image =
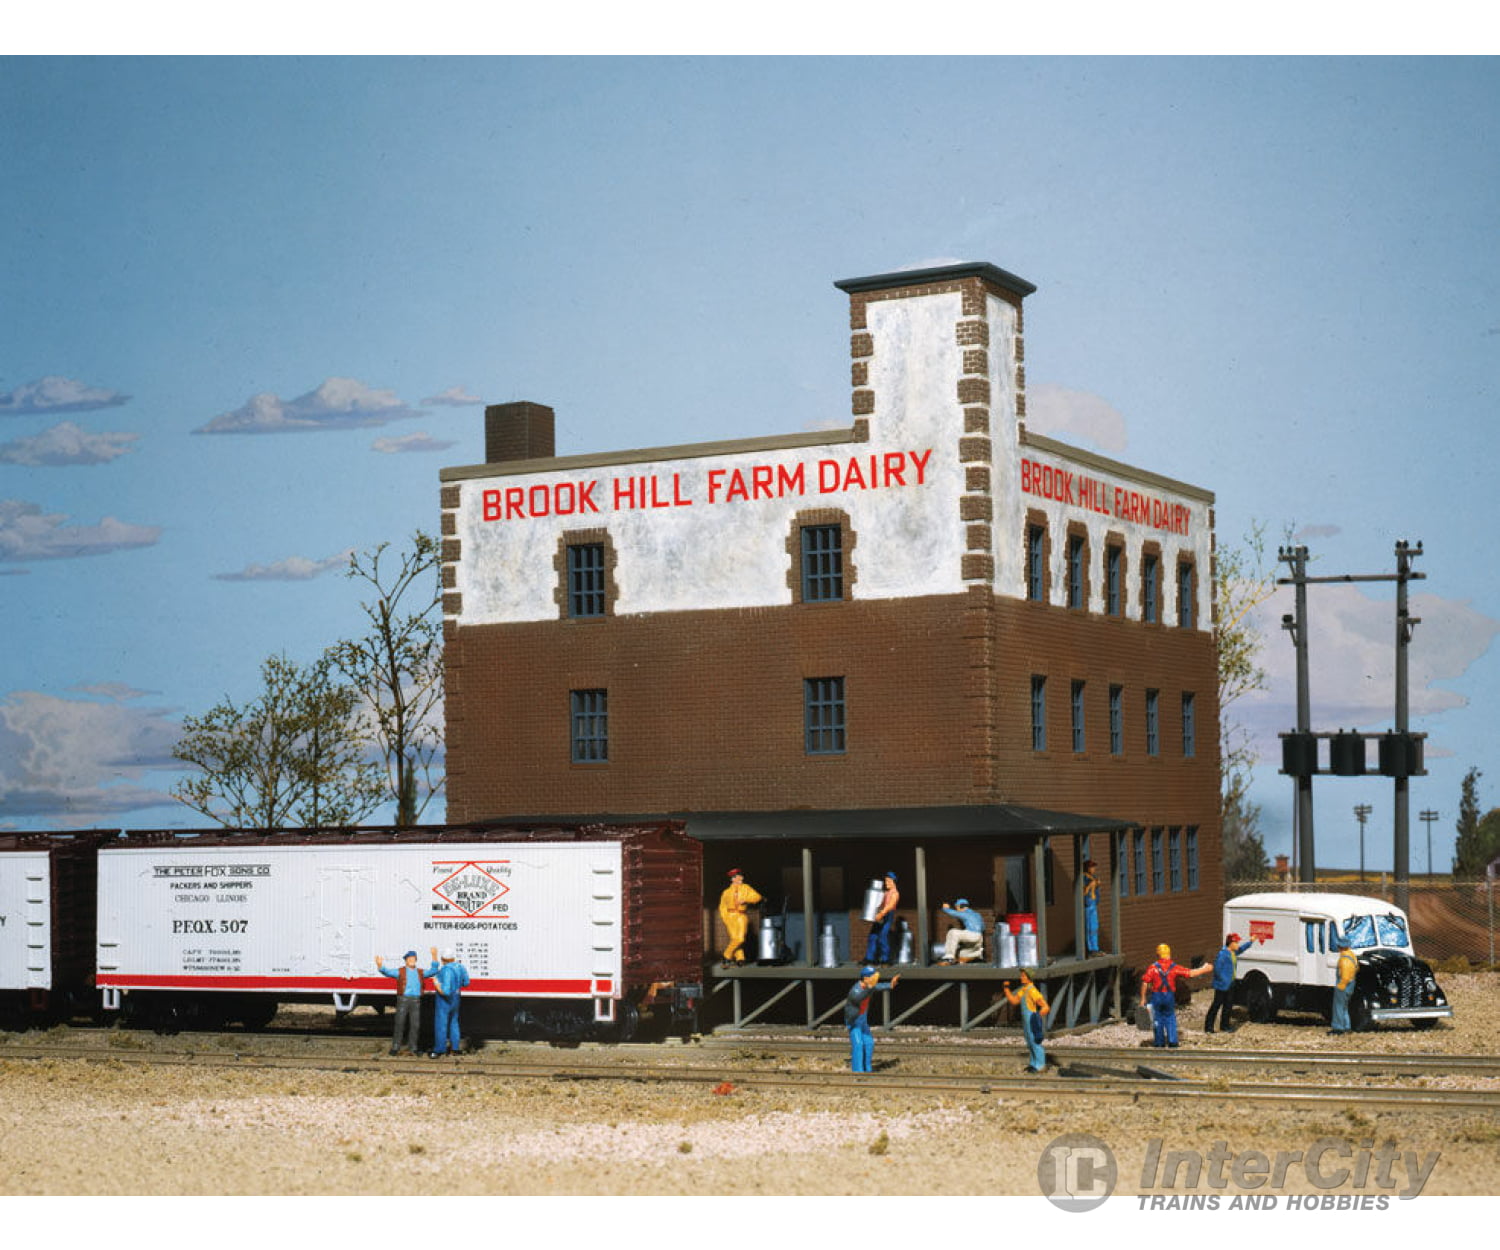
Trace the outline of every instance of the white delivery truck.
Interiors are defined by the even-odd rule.
[[[1400,908],[1376,898],[1330,893],[1265,892],[1229,899],[1223,910],[1223,932],[1257,940],[1238,960],[1235,996],[1256,1023],[1273,1020],[1279,1011],[1311,1012],[1330,1017],[1339,954],[1333,938],[1343,936],[1359,963],[1354,990],[1350,1003],[1351,1025],[1361,1031],[1386,1021],[1410,1020],[1414,1028],[1428,1028],[1453,1011],[1427,964],[1414,955],[1407,916]]]

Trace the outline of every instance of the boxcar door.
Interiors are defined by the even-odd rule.
[[[346,864],[319,866],[317,880],[317,900],[318,974],[351,978],[368,975],[374,944],[374,871],[372,867]]]

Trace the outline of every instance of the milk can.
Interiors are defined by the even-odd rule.
[[[1003,924],[996,929],[997,941],[997,952],[998,966],[1005,967],[1014,967],[1018,966],[1016,936]]]
[[[758,959],[762,962],[776,962],[780,958],[782,950],[781,930],[782,918],[778,916],[767,916],[762,918],[759,933],[759,946]]]
[[[872,879],[865,893],[861,915],[862,920],[866,922],[873,922],[879,910],[884,893],[882,880],[878,879]]]
[[[835,968],[838,964],[838,944],[832,921],[823,925],[819,940],[819,949],[818,966],[825,968]]]
[[[1031,967],[1036,965],[1038,953],[1037,935],[1035,931],[1029,924],[1025,924],[1017,938],[1017,955],[1020,966]]]
[[[915,945],[914,934],[904,920],[900,922],[898,953],[896,961],[898,965],[908,965],[915,963]]]

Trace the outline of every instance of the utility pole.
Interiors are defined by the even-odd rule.
[[[1427,876],[1430,884],[1432,877],[1431,840],[1431,832],[1432,822],[1439,818],[1440,813],[1432,809],[1426,809],[1419,813],[1419,818],[1426,824],[1427,840]]]
[[[1295,647],[1297,694],[1297,734],[1307,741],[1311,731],[1306,599],[1308,549],[1304,546],[1279,549],[1278,558],[1289,565],[1295,592],[1295,613],[1282,617],[1282,627],[1290,633]],[[1305,771],[1296,776],[1296,821],[1298,881],[1311,884],[1316,881],[1311,771]]]
[[[1354,807],[1354,813],[1359,823],[1360,833],[1359,879],[1362,883],[1365,879],[1365,822],[1373,810],[1370,804],[1359,804]]]
[[[1408,648],[1415,627],[1421,619],[1409,616],[1407,582],[1426,575],[1413,573],[1411,561],[1424,551],[1419,541],[1413,549],[1404,538],[1396,543],[1397,575],[1395,704],[1395,732],[1404,755],[1409,727],[1409,695]],[[1409,860],[1409,778],[1410,760],[1406,766],[1398,769],[1395,779],[1394,864],[1396,906],[1408,911]]]

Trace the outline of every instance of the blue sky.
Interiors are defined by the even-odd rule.
[[[1426,867],[1421,808],[1439,809],[1434,860],[1444,866],[1465,768],[1500,776],[1497,564],[1489,519],[1500,359],[1500,66],[1492,59],[932,58],[5,59],[0,72],[0,719],[0,827],[195,825],[193,814],[166,797],[179,718],[256,692],[260,660],[276,650],[302,661],[359,627],[357,588],[339,575],[344,553],[436,527],[439,467],[482,460],[482,403],[529,398],[555,407],[562,454],[786,432],[848,421],[846,302],[833,280],[945,260],[989,260],[1038,284],[1027,304],[1027,370],[1035,421],[1062,437],[1215,491],[1221,545],[1264,521],[1273,551],[1288,525],[1312,548],[1317,574],[1390,572],[1397,538],[1424,542],[1412,658],[1414,727],[1429,734],[1429,776],[1412,782],[1414,869]],[[1392,592],[1383,587],[1312,590],[1315,727],[1391,723]],[[1276,775],[1276,731],[1293,723],[1292,654],[1268,606],[1270,692],[1243,709],[1268,758],[1255,780],[1270,851],[1290,850],[1291,782]],[[1319,862],[1356,862],[1355,803],[1371,803],[1367,862],[1389,863],[1391,783],[1373,779],[1317,782]]]

